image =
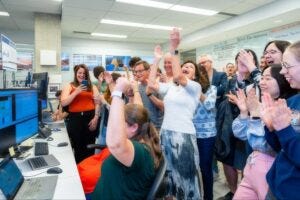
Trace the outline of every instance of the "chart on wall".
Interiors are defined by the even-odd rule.
[[[298,22],[291,24],[287,25],[277,28],[271,30],[269,35],[270,39],[275,40],[287,40],[291,42],[295,42],[299,40],[300,40],[300,22]]]
[[[257,55],[259,58],[262,54],[262,52],[265,44],[268,39],[268,32],[266,31],[256,33],[247,35],[224,41],[216,44],[205,46],[206,47],[197,48],[197,55],[209,54],[213,56],[214,62],[214,68],[215,68],[220,71],[223,71],[223,69],[226,65],[228,62],[234,63],[235,56],[236,56],[238,52],[242,49],[252,49]]]
[[[80,64],[84,64],[88,66],[89,71],[92,71],[94,67],[103,65],[102,64],[102,55],[83,54],[73,54],[73,66]]]
[[[125,71],[124,66],[129,66],[129,62],[131,58],[131,56],[122,56],[106,55],[105,58],[105,62],[106,70],[109,71]]]
[[[9,38],[2,34],[0,34],[1,46],[1,54],[2,54],[1,58],[1,62],[2,64],[0,69],[4,69],[10,71],[17,71],[17,59],[16,44],[11,40]]]
[[[69,71],[70,69],[70,55],[67,53],[61,53],[61,71]]]

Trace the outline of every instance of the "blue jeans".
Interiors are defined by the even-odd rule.
[[[207,200],[212,200],[213,198],[213,172],[212,167],[214,147],[215,143],[215,138],[217,137],[212,137],[208,138],[197,138],[197,142],[199,153],[200,162],[200,166],[202,177],[204,193],[204,199]]]

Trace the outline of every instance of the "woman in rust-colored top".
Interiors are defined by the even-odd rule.
[[[87,149],[87,144],[91,144],[95,143],[95,138],[98,133],[99,105],[94,103],[94,97],[99,95],[97,88],[91,82],[88,69],[86,65],[82,64],[74,66],[74,80],[63,89],[62,93],[61,102],[62,106],[69,106],[69,121],[67,127],[68,133],[72,143],[72,146],[74,150],[76,163],[78,163],[89,156],[94,154],[94,150]]]

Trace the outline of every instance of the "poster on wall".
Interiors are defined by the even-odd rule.
[[[16,44],[11,40],[7,37],[4,35],[2,34],[0,35],[1,39],[1,47],[2,61],[2,65],[1,69],[4,69],[10,71],[17,71],[17,59]]]
[[[70,69],[70,63],[69,54],[67,53],[61,53],[61,71],[69,71]]]
[[[141,56],[140,58],[145,61],[149,63],[150,65],[153,64],[154,56]]]
[[[131,56],[122,56],[106,55],[105,58],[105,62],[106,70],[109,71],[125,71],[124,66],[129,66],[129,62],[131,58]]]
[[[32,69],[33,63],[33,52],[28,52],[18,51],[17,54],[17,68],[18,70],[22,70],[26,69],[27,70]]]
[[[93,68],[97,66],[101,66],[102,64],[102,55],[83,54],[73,54],[73,66],[80,64],[84,64],[88,66],[89,70],[89,71],[93,71]]]

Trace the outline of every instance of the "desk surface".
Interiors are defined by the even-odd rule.
[[[53,141],[48,141],[49,150],[49,154],[53,154],[57,159],[60,163],[59,167],[64,171],[60,174],[58,174],[58,180],[55,191],[53,199],[85,199],[85,197],[81,182],[74,157],[66,129],[64,128],[60,128],[60,131],[52,131],[52,135]],[[48,176],[47,172],[46,174],[47,169],[36,170],[32,171],[26,159],[22,160],[18,160],[14,160],[22,172],[23,176],[26,178],[30,178],[44,176]],[[57,144],[61,142],[68,142],[68,146],[62,147],[57,147]],[[34,148],[30,148],[29,152],[31,155],[27,158],[33,157],[34,153]],[[46,141],[43,139],[32,139],[37,142],[42,141]],[[2,195],[4,195],[0,193],[0,200]]]

